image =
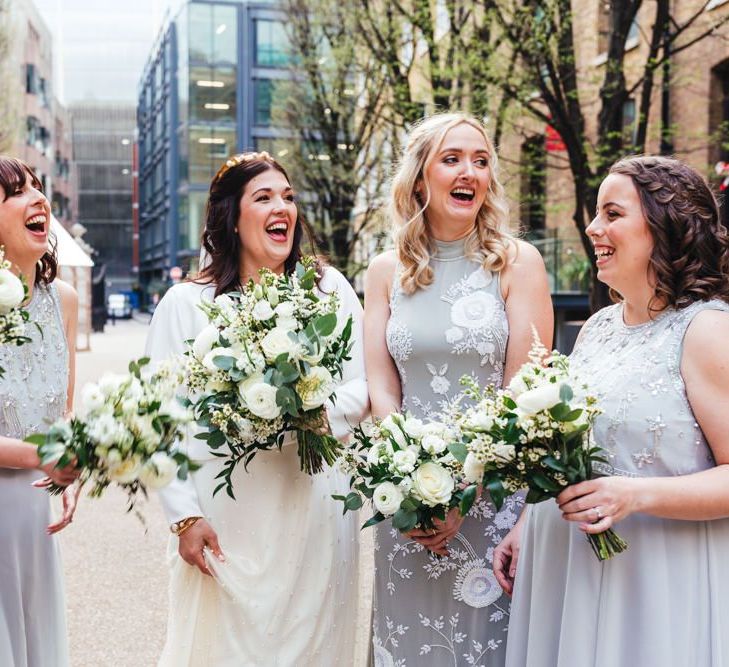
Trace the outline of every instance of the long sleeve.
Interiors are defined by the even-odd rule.
[[[201,291],[196,285],[185,284],[173,287],[158,304],[151,322],[146,344],[145,352],[153,363],[163,361],[173,356],[182,354],[185,349],[184,340],[196,337],[199,323],[195,305]],[[174,479],[170,484],[159,491],[160,500],[167,519],[170,524],[190,516],[203,516],[196,490],[189,474],[186,480]],[[181,450],[187,451],[194,427],[190,424],[185,437],[179,445]]]
[[[352,338],[353,343],[350,355],[350,360],[344,363],[342,379],[336,390],[335,401],[327,403],[327,412],[333,435],[340,440],[346,440],[355,426],[366,417],[369,411],[369,403],[364,360],[363,329],[363,309],[355,292],[344,276],[333,268],[328,267],[321,287],[326,291],[337,290],[340,298],[339,316],[345,318],[351,315],[353,319]]]

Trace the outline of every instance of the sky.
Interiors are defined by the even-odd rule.
[[[138,83],[164,19],[167,10],[180,4],[175,0],[32,0],[52,33],[54,42],[54,87],[58,98],[65,105],[83,101],[96,101],[136,103]]]

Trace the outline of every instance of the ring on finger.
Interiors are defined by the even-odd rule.
[[[600,521],[603,517],[599,506],[596,506],[592,508],[593,513],[594,511],[595,518],[595,522]]]

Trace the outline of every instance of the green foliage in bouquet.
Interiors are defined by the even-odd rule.
[[[4,249],[0,246],[0,345],[20,346],[32,341],[26,334],[26,325],[30,318],[29,312],[21,305],[28,299],[29,293],[27,282],[24,277],[15,275],[11,270],[11,263],[4,256]],[[5,369],[0,365],[0,378],[4,377]],[[42,335],[42,329],[36,324],[38,330]]]
[[[295,432],[302,470],[313,475],[336,461],[342,445],[330,434],[324,406],[327,400],[335,400],[335,387],[351,351],[352,317],[341,323],[337,314],[338,298],[335,293],[320,297],[316,292],[316,267],[312,258],[303,258],[292,275],[278,275],[266,269],[259,270],[260,282],[250,281],[241,292],[221,295],[213,302],[200,304],[211,324],[193,341],[188,341],[186,382],[190,395],[189,403],[197,422],[204,430],[194,437],[206,442],[215,455],[225,459],[214,494],[223,489],[234,499],[232,473],[240,462],[247,468],[258,451],[281,448],[288,432]]]

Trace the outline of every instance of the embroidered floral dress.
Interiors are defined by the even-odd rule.
[[[46,533],[46,527],[51,521],[51,507],[48,493],[30,485],[45,475],[37,470],[0,468],[0,612],[0,665],[18,667],[64,667],[68,661],[62,575],[57,538]],[[27,326],[27,333],[33,341],[20,347],[0,346],[0,364],[6,371],[0,382],[0,435],[20,439],[34,432],[40,432],[64,413],[68,379],[68,352],[56,288],[36,286],[28,309],[32,320],[42,328],[42,335],[34,325]]]
[[[679,521],[636,513],[619,522],[615,528],[629,544],[628,550],[601,564],[575,523],[564,522],[554,501],[547,501],[531,508],[518,565],[509,633],[508,667],[686,667],[726,667],[729,663],[729,573],[729,519],[709,521]],[[587,322],[570,361],[574,371],[588,380],[604,411],[595,422],[595,441],[606,450],[609,465],[600,465],[599,472],[632,477],[688,475],[717,465],[688,403],[680,368],[683,339],[692,318],[704,308],[729,310],[724,302],[698,302],[682,310],[667,309],[654,320],[637,326],[624,325],[622,304],[602,309]]]
[[[376,527],[375,546],[374,660],[376,667],[435,667],[468,665],[494,667],[503,666],[510,604],[492,573],[493,550],[513,525],[520,510],[518,499],[510,497],[498,514],[490,501],[483,499],[475,504],[457,536],[449,544],[450,557],[440,558],[392,528],[388,521]],[[431,263],[435,281],[427,288],[406,296],[400,288],[397,271],[390,305],[391,313],[386,332],[388,348],[402,379],[403,409],[420,418],[437,415],[461,393],[460,376],[471,373],[482,384],[502,384],[508,328],[498,275],[483,270],[478,263],[464,256],[464,241],[438,242]]]

